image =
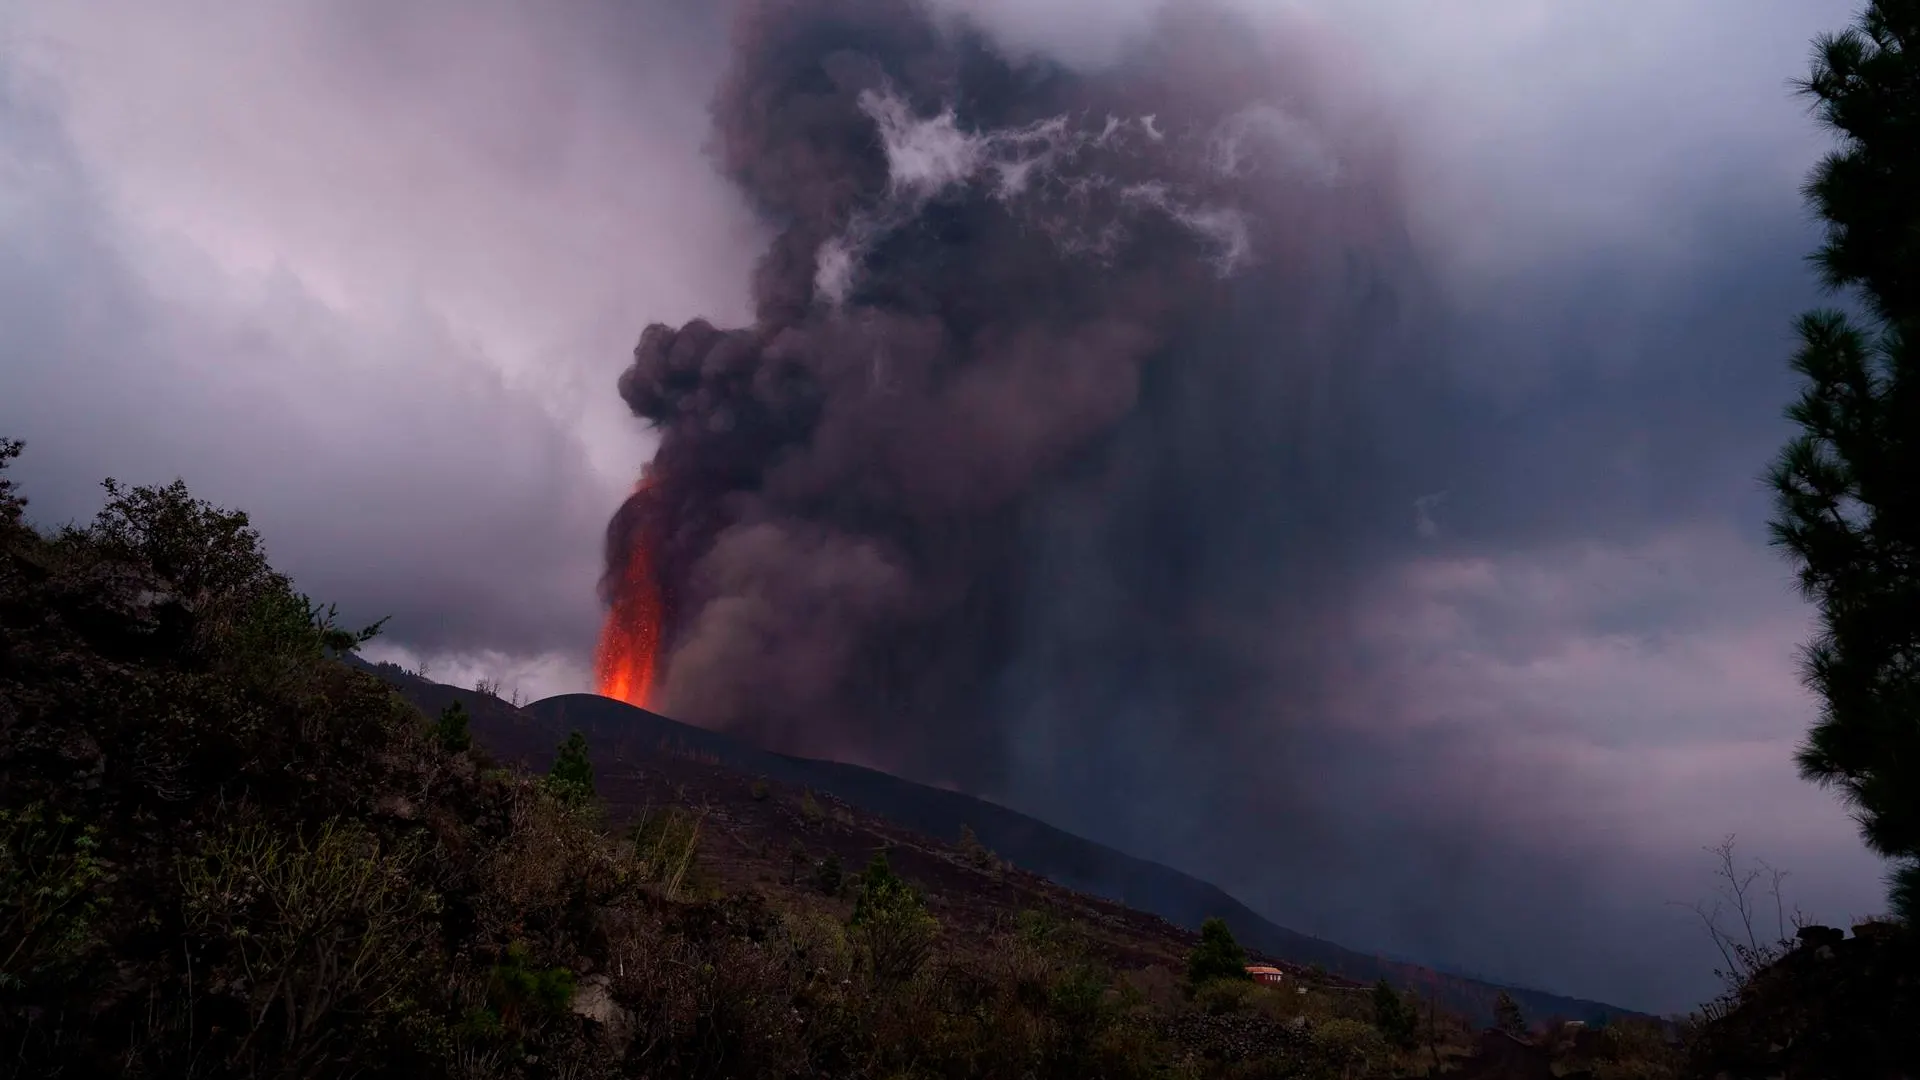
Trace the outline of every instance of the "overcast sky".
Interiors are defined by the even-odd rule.
[[[91,515],[102,476],[152,483],[183,475],[198,494],[252,512],[278,564],[354,617],[393,616],[383,649],[452,682],[493,676],[531,696],[587,688],[603,525],[652,449],[612,390],[640,329],[651,321],[744,320],[748,271],[766,233],[703,159],[707,92],[724,64],[724,24],[712,5],[687,2],[455,0],[0,0],[0,432],[29,442],[18,472],[42,522]],[[1782,436],[1790,317],[1819,298],[1800,258],[1816,240],[1797,185],[1827,143],[1790,91],[1815,33],[1845,24],[1852,0],[1240,0],[1263,16],[1312,24],[1325,58],[1402,139],[1422,247],[1439,271],[1464,368],[1536,452],[1406,509],[1410,530],[1477,529],[1470,553],[1413,561],[1374,584],[1361,619],[1389,677],[1353,699],[1345,730],[1377,764],[1366,798],[1417,805],[1532,847],[1578,852],[1574,884],[1513,881],[1511,890],[1581,888],[1612,921],[1562,930],[1594,945],[1538,965],[1396,914],[1357,924],[1338,913],[1352,903],[1242,868],[1212,871],[1222,884],[1310,932],[1338,926],[1354,947],[1407,952],[1633,1005],[1679,1009],[1711,990],[1712,953],[1667,903],[1708,889],[1700,846],[1737,831],[1745,848],[1794,870],[1798,901],[1834,922],[1878,909],[1879,870],[1832,799],[1795,779],[1789,754],[1812,711],[1792,668],[1808,617],[1763,536],[1767,504],[1756,480]],[[1115,0],[985,0],[976,5],[1010,43],[1097,65],[1138,22]],[[1527,500],[1485,496],[1509,481]]]

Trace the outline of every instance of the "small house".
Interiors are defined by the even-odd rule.
[[[1264,965],[1249,965],[1245,968],[1249,976],[1257,983],[1276,985],[1284,982],[1284,973],[1276,967]]]

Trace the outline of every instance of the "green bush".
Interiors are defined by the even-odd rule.
[[[1227,977],[1221,977],[1208,980],[1193,988],[1193,999],[1196,1006],[1208,1015],[1223,1015],[1240,1012],[1248,1008],[1258,992],[1258,986],[1250,980]]]
[[[105,909],[105,900],[98,890],[108,875],[98,855],[99,826],[78,827],[72,817],[51,813],[44,804],[34,803],[17,810],[0,809],[0,991],[30,992],[43,981],[72,973],[99,944],[95,925]]]
[[[509,946],[501,960],[492,968],[488,986],[488,996],[493,1012],[507,1029],[516,1030],[542,1020],[563,1016],[568,1012],[576,990],[576,975],[565,967],[538,967],[531,962],[529,949],[524,943],[516,942]]]
[[[927,913],[918,892],[892,871],[884,854],[877,852],[860,878],[855,906],[849,925],[855,940],[862,948],[877,979],[894,982],[913,978],[925,964],[938,923]]]

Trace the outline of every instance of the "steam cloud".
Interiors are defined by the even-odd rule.
[[[780,230],[756,271],[753,327],[648,326],[618,387],[627,404],[661,434],[648,479],[609,525],[606,589],[619,590],[635,552],[646,552],[664,603],[664,677],[653,703],[667,713],[794,752],[835,755],[1016,798],[1034,775],[1057,795],[1079,774],[1125,785],[1176,738],[1188,763],[1247,750],[1235,713],[1303,708],[1371,528],[1412,536],[1405,508],[1427,490],[1417,468],[1378,467],[1410,429],[1391,414],[1423,385],[1398,330],[1417,293],[1392,158],[1364,131],[1339,129],[1301,63],[1249,28],[1206,8],[1180,4],[1122,64],[1094,74],[1002,55],[983,35],[904,0],[746,4],[714,110],[718,164]]]

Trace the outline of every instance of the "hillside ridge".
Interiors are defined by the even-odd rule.
[[[904,828],[951,845],[964,827],[1007,863],[1067,888],[1150,914],[1190,933],[1207,917],[1222,917],[1248,949],[1294,965],[1319,967],[1334,975],[1366,984],[1380,978],[1437,996],[1443,1004],[1481,1019],[1490,1018],[1494,998],[1506,991],[1532,1016],[1553,1016],[1592,1023],[1647,1014],[1619,1006],[1375,956],[1280,926],[1218,887],[1184,872],[1084,838],[997,803],[962,792],[933,787],[862,766],[782,754],[612,699],[585,693],[556,695],[517,707],[492,696],[432,682],[388,665],[369,665],[424,709],[436,710],[457,699],[474,714],[474,734],[498,756],[543,769],[560,739],[576,728],[588,738],[598,769],[610,773],[676,756],[832,796]]]

